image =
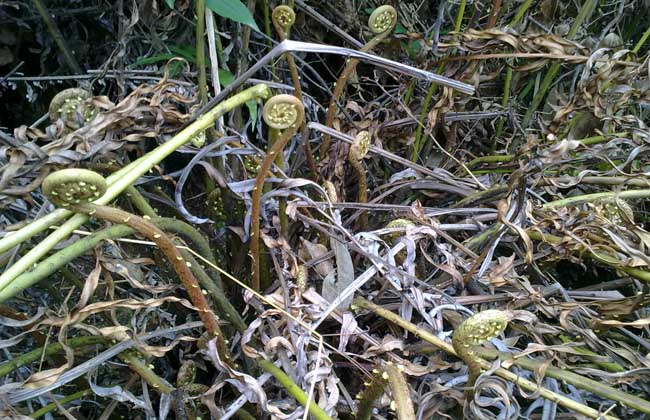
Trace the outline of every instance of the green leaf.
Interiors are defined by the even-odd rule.
[[[195,63],[196,59],[196,52],[195,48],[187,46],[181,46],[171,45],[167,47],[171,52],[183,58],[189,62]]]
[[[255,100],[251,100],[246,102],[246,105],[249,111],[250,118],[252,121],[256,121],[257,117],[257,113],[258,107],[257,103]]]
[[[226,70],[222,69],[218,69],[218,73],[220,84],[225,87],[234,81],[234,77],[233,74]]]
[[[398,23],[397,24],[394,31],[395,34],[406,34],[408,33],[406,29],[402,24]]]
[[[175,54],[160,54],[149,57],[140,58],[133,63],[134,66],[145,65],[153,64],[162,61],[166,61],[176,56]]]
[[[206,0],[206,6],[218,15],[249,26],[259,32],[260,30],[248,8],[239,0]]]
[[[165,0],[166,5],[170,8],[173,9],[175,4],[175,0]]]
[[[407,43],[402,42],[400,43],[403,50],[406,51],[410,58],[414,60],[420,52],[422,48],[423,47],[419,44],[421,43],[416,40],[412,40]]]

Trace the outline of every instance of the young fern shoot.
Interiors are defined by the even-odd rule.
[[[360,203],[367,203],[368,199],[368,190],[366,170],[363,164],[363,160],[370,148],[370,134],[366,131],[360,131],[357,135],[349,150],[348,160],[358,176],[358,184],[357,201]],[[367,211],[363,211],[359,219],[359,224],[362,230],[367,229],[368,219]]]
[[[362,52],[369,52],[390,35],[391,32],[397,23],[397,11],[390,5],[379,6],[369,17],[368,23],[369,29],[376,35],[367,43],[361,49]],[[347,81],[354,71],[359,62],[359,59],[348,59],[344,68],[335,85],[333,94],[328,105],[326,120],[326,127],[332,127],[337,107],[337,104],[342,95],[346,85]],[[328,155],[330,144],[330,135],[324,134],[319,155],[323,158]]]
[[[282,41],[286,40],[288,31],[295,22],[296,15],[294,11],[291,7],[284,5],[280,5],[273,9],[272,16],[272,21],[279,38]],[[284,56],[287,61],[295,91],[295,96],[302,98],[302,92],[300,84],[300,80],[294,58],[291,54],[285,54]]]
[[[279,38],[281,42],[287,39],[289,30],[295,22],[296,16],[294,11],[291,7],[284,5],[279,5],[273,9],[272,16],[272,21]],[[288,53],[284,55],[287,62],[292,81],[294,88],[294,95],[302,101],[302,91],[300,82],[300,78],[295,61],[292,55]],[[315,161],[308,137],[303,138],[303,144],[308,165],[315,178],[318,174]],[[304,134],[304,120],[300,127],[300,132]]]
[[[221,358],[229,359],[228,349],[225,338],[221,332],[217,317],[210,308],[197,280],[179,251],[166,233],[146,219],[113,207],[96,204],[92,202],[104,194],[107,188],[107,182],[100,174],[84,169],[65,169],[53,173],[47,176],[42,185],[43,193],[54,205],[114,223],[127,225],[157,244],[176,272],[189,296],[192,303],[198,310],[200,318],[211,336],[217,338],[217,345]]]
[[[481,359],[472,348],[495,338],[505,330],[510,320],[506,312],[498,310],[486,310],[475,314],[461,323],[454,333],[452,339],[452,345],[458,356],[467,364],[468,368],[467,395],[469,399],[473,398],[474,391],[473,388],[477,379],[481,373]]]
[[[304,108],[302,102],[293,95],[281,94],[272,97],[265,104],[262,115],[264,120],[269,127],[281,131],[268,151],[260,166],[253,191],[252,196],[251,219],[250,250],[252,261],[252,280],[251,285],[254,290],[260,291],[260,237],[260,209],[264,180],[273,162],[277,156],[281,156],[283,149],[298,129],[304,118]]]
[[[48,114],[51,122],[55,122],[61,118],[67,129],[77,129],[95,117],[100,110],[88,104],[87,101],[91,96],[90,92],[84,89],[78,88],[69,88],[60,92],[54,96],[49,105]]]

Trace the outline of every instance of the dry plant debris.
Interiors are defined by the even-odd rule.
[[[650,236],[646,208],[650,192],[650,10],[647,2],[633,0],[566,2],[501,0],[420,2],[255,0],[117,2],[109,7],[102,2],[18,1],[0,7],[0,90],[4,117],[0,125],[0,408],[1,418],[366,419],[644,418],[650,414],[650,288]],[[38,64],[30,60],[35,50],[42,54]]]

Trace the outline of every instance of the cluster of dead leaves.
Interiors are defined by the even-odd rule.
[[[66,132],[65,124],[56,121],[43,130],[34,127],[22,126],[16,129],[14,134],[18,147],[0,146],[0,156],[4,157],[8,163],[0,169],[0,208],[5,207],[19,196],[25,195],[39,187],[42,181],[52,168],[77,164],[81,162],[97,164],[125,163],[124,153],[129,150],[141,151],[143,147],[136,143],[146,139],[164,140],[166,136],[173,134],[191,118],[191,106],[196,105],[196,98],[189,93],[184,93],[180,87],[165,76],[155,85],[144,84],[139,86],[121,101],[115,105],[107,96],[96,96],[88,99],[86,104],[102,110],[96,116],[81,127],[71,132]]]

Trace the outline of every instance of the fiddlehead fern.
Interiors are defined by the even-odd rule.
[[[67,169],[55,172],[46,177],[42,185],[43,192],[50,200],[54,204],[59,207],[68,207],[75,204],[86,203],[94,201],[103,195],[107,188],[107,182],[101,175],[93,171],[82,169]]]
[[[368,21],[368,26],[371,31],[376,34],[381,34],[386,33],[395,27],[397,20],[397,12],[391,5],[383,5],[374,10],[371,14]]]
[[[454,333],[452,339],[452,345],[458,356],[467,364],[468,368],[467,394],[470,399],[473,395],[473,387],[477,379],[481,372],[481,366],[480,357],[474,352],[473,347],[486,342],[496,337],[505,330],[509,321],[509,318],[506,312],[498,310],[485,310],[470,317],[460,324]]]
[[[408,229],[416,226],[415,223],[410,220],[402,218],[391,220],[388,224],[384,227],[388,229],[397,228]],[[392,232],[389,236],[392,242],[393,242],[401,236],[402,236],[402,232]]]
[[[374,10],[368,21],[368,25],[370,30],[377,35],[362,47],[360,51],[367,52],[373,49],[389,35],[397,23],[397,11],[391,6],[385,5]],[[326,127],[332,127],[336,110],[337,104],[344,91],[347,81],[354,71],[360,60],[354,59],[348,59],[345,67],[338,79],[336,83],[332,97],[328,105],[326,120]],[[321,159],[328,155],[330,144],[330,135],[324,134],[320,151]]]
[[[281,39],[282,40],[286,39],[286,34],[290,28],[295,22],[296,15],[294,11],[291,7],[284,5],[279,5],[273,9],[272,16],[272,20],[273,24]]]
[[[294,11],[291,7],[284,5],[279,5],[273,9],[272,16],[272,21],[281,42],[287,39],[289,30],[295,22],[296,16]],[[298,99],[302,100],[302,91],[300,82],[300,78],[294,58],[291,54],[285,54],[285,58],[287,62],[292,81],[294,88],[294,94]],[[304,137],[303,144],[308,165],[314,176],[317,176],[317,169],[309,141],[308,137]],[[301,125],[301,132],[304,132],[304,121]]]
[[[44,180],[42,189],[47,198],[56,205],[60,205],[78,213],[82,213],[117,224],[123,224],[129,226],[157,244],[168,260],[178,275],[194,306],[198,309],[199,315],[209,333],[217,339],[217,344],[220,354],[229,359],[228,350],[225,339],[220,329],[216,315],[212,312],[196,278],[168,235],[149,220],[119,209],[91,203],[104,193],[106,181],[101,175],[85,169],[64,169],[51,174]]]
[[[78,88],[69,88],[60,92],[51,100],[48,111],[49,118],[53,122],[57,121],[60,117],[69,128],[76,129],[93,118],[98,112],[97,108],[87,105],[86,101],[91,97],[91,93],[84,89]]]
[[[265,104],[262,115],[264,120],[269,127],[282,131],[268,151],[260,166],[252,196],[251,220],[250,249],[252,260],[252,286],[254,290],[260,290],[260,270],[259,266],[260,244],[259,240],[260,230],[260,209],[264,180],[274,160],[281,155],[285,146],[300,126],[304,118],[304,108],[301,101],[293,95],[281,94],[270,98]]]
[[[370,134],[366,131],[360,131],[357,135],[349,151],[348,160],[358,176],[358,186],[357,201],[360,203],[367,203],[368,197],[368,189],[366,171],[362,162],[370,148]],[[363,211],[359,220],[361,229],[366,230],[368,219],[367,212]]]

